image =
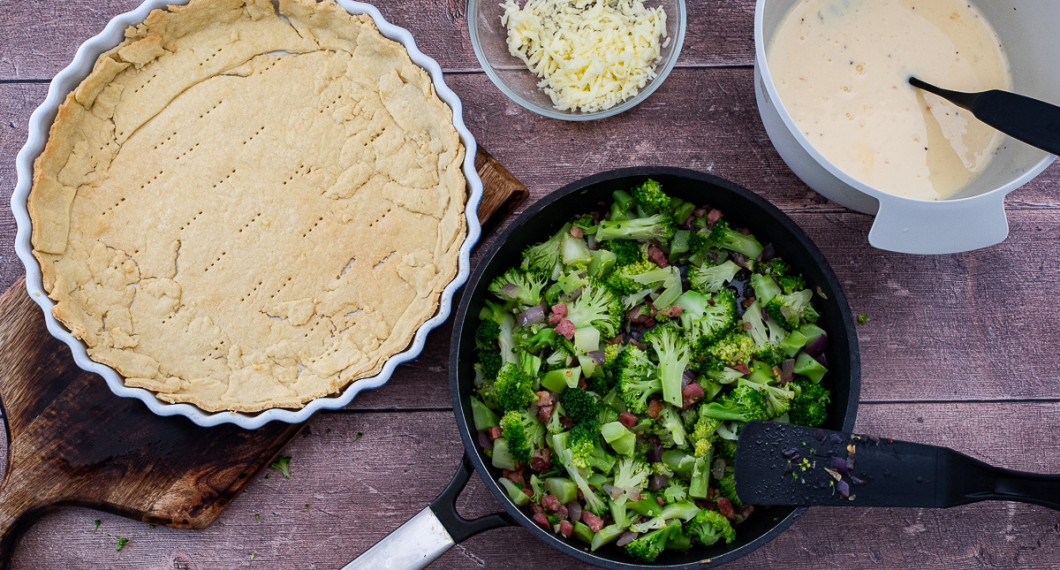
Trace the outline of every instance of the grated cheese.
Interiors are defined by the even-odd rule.
[[[641,0],[529,0],[521,9],[516,0],[505,0],[502,21],[508,30],[507,41],[510,53],[523,61],[532,72],[542,79],[537,86],[547,93],[557,109],[595,112],[610,108],[635,95],[656,75],[655,66],[661,58],[661,49],[670,43],[666,36],[666,12],[660,7],[647,9]]]

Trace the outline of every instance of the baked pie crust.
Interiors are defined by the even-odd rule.
[[[390,356],[405,349],[419,326],[436,313],[440,293],[458,272],[458,251],[466,235],[464,153],[449,107],[436,96],[428,73],[413,63],[403,46],[382,36],[368,15],[353,16],[330,0],[191,0],[188,5],[153,11],[141,25],[127,29],[124,42],[100,56],[91,73],[60,107],[46,147],[36,161],[28,205],[33,227],[32,242],[56,318],[87,345],[88,356],[117,370],[127,385],[152,390],[163,402],[189,402],[204,410],[253,412],[275,407],[296,408],[315,398],[337,393],[356,379],[375,375]]]

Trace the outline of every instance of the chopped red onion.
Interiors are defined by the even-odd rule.
[[[829,347],[829,341],[827,335],[823,334],[816,338],[813,342],[809,343],[804,350],[804,352],[812,357],[815,357],[823,353]]]
[[[540,305],[534,305],[525,310],[519,315],[518,320],[520,326],[527,327],[536,324],[543,323],[545,320],[545,309]]]
[[[484,431],[477,431],[477,437],[479,445],[484,449],[492,449],[492,441],[489,436],[488,432]]]
[[[603,484],[602,488],[608,496],[609,495],[612,499],[617,499],[622,493],[621,489],[618,489],[612,485],[608,484]]]
[[[831,468],[837,472],[841,475],[845,476],[849,476],[849,472],[847,463],[845,459],[840,457],[831,457]]]
[[[770,260],[776,256],[776,249],[772,243],[767,243],[763,248],[762,253],[757,258],[762,261],[766,261]]]
[[[822,353],[818,355],[813,357],[816,361],[826,368],[828,367],[828,363],[826,355]]]
[[[580,503],[576,500],[568,503],[566,505],[568,512],[568,518],[573,521],[580,521],[582,514],[582,507]]]
[[[606,360],[604,351],[595,350],[597,351],[591,351],[587,353],[593,362],[599,366],[604,365]]]
[[[630,543],[639,537],[639,533],[634,532],[630,531],[625,533],[620,536],[616,543],[616,546],[622,547]]]
[[[682,376],[682,386],[686,386],[695,381],[695,377],[694,373],[687,369],[685,369]]]
[[[651,477],[650,482],[650,487],[655,490],[661,489],[667,486],[668,482],[668,479],[665,475],[657,474]]]
[[[790,358],[785,360],[781,363],[780,378],[781,381],[786,383],[792,381],[794,377],[795,360]]]
[[[724,477],[725,473],[726,463],[723,458],[719,458],[714,461],[712,466],[711,473],[715,479],[720,480]]]
[[[514,298],[518,293],[518,289],[513,283],[507,283],[501,287],[501,293],[506,297],[510,298]]]
[[[831,433],[829,436],[829,442],[832,444],[838,445],[838,444],[842,443],[842,438],[839,434],[835,433]]]
[[[845,481],[839,481],[836,486],[837,490],[842,497],[846,498],[850,496],[850,491],[849,484]]]
[[[646,459],[651,462],[657,462],[661,461],[661,457],[663,450],[663,446],[659,443],[655,443],[653,448],[648,450],[645,454]]]

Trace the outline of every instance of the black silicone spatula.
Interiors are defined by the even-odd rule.
[[[848,434],[823,429],[756,421],[746,424],[740,433],[735,459],[736,493],[744,503],[767,505],[807,505],[905,507],[947,507],[986,500],[1002,500],[1032,503],[1060,510],[1060,475],[1040,475],[997,468],[948,448]]]
[[[923,81],[915,77],[909,77],[909,83],[913,86],[935,94],[971,112],[979,120],[1010,136],[1055,155],[1060,153],[1060,107],[1032,98],[1001,90],[993,90],[975,93],[968,93],[944,89]]]

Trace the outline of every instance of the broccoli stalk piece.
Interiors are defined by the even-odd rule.
[[[560,269],[562,260],[562,249],[564,236],[569,235],[571,224],[566,224],[559,231],[546,241],[528,247],[523,253],[523,268],[542,277],[550,278]]]
[[[685,526],[686,531],[700,543],[706,546],[713,545],[723,538],[728,545],[735,540],[735,530],[727,519],[718,512],[702,508],[693,520],[688,522]]]
[[[566,470],[570,478],[577,486],[582,493],[585,503],[585,507],[592,513],[601,514],[608,508],[604,500],[599,497],[588,482],[586,469],[575,465],[572,451],[568,446],[568,441],[571,435],[568,431],[554,435],[550,438],[553,455]]]
[[[596,238],[601,241],[614,240],[629,240],[642,241],[657,240],[662,243],[668,243],[674,236],[675,228],[672,218],[665,214],[659,213],[651,216],[616,221],[610,220],[601,222],[596,234]]]
[[[658,368],[664,400],[674,406],[681,407],[683,399],[682,394],[682,381],[684,372],[688,365],[691,355],[688,344],[677,329],[671,326],[658,326],[645,335],[645,341],[651,344],[655,351],[659,362]]]
[[[641,536],[624,546],[626,553],[640,561],[648,563],[652,562],[666,549],[668,542],[672,539],[679,540],[683,533],[681,523],[673,520],[669,525]]]
[[[506,412],[513,411],[524,411],[537,397],[533,390],[534,380],[516,364],[508,363],[501,369],[494,384],[498,403],[501,409]]]
[[[803,290],[794,293],[779,295],[768,302],[765,307],[766,312],[779,324],[789,331],[794,330],[804,323],[815,323],[820,316],[811,304],[813,293],[809,290]]]
[[[621,325],[623,313],[621,301],[604,286],[593,284],[586,287],[578,298],[568,305],[568,313],[567,318],[578,328],[593,327],[599,330],[603,337],[610,338],[616,335]]]
[[[653,179],[648,179],[642,184],[631,191],[632,197],[636,204],[648,212],[655,212],[657,213],[670,208],[672,200],[668,195],[663,192],[661,184]]]
[[[716,222],[706,239],[709,245],[715,248],[728,250],[743,254],[750,259],[756,259],[764,249],[754,236],[733,230],[725,220]]]
[[[755,293],[755,295],[759,303],[764,304],[783,292],[771,276],[757,273],[751,276],[750,283]]]
[[[501,299],[518,302],[522,305],[527,306],[539,304],[542,299],[541,295],[546,282],[541,278],[516,268],[510,268],[503,274],[492,281],[489,286],[489,291]]]
[[[498,339],[499,351],[502,361],[506,364],[521,364],[521,359],[515,355],[515,345],[514,332],[515,322],[513,317],[509,316],[505,316],[505,318],[500,322]]]
[[[569,388],[561,394],[560,399],[569,417],[575,424],[579,424],[596,421],[600,411],[601,405],[597,397],[587,391],[577,388]]]
[[[763,420],[769,418],[767,404],[765,397],[760,391],[745,384],[739,385],[731,391],[718,399],[701,406],[700,413],[705,416],[722,420],[733,420],[741,422],[745,422],[758,419]]]
[[[635,206],[635,202],[630,194],[622,190],[618,190],[613,193],[612,197],[613,201],[606,219],[616,221],[625,220],[633,217],[632,210]]]
[[[687,434],[680,416],[676,409],[668,406],[663,406],[657,421],[657,429],[656,433],[661,437],[663,444],[669,447],[675,447],[682,448],[686,447],[688,443]],[[668,445],[672,441],[672,446]]]
[[[796,396],[792,401],[789,416],[792,423],[811,427],[822,426],[827,419],[827,407],[830,400],[830,392],[818,383],[802,379],[797,379],[792,382]]]

